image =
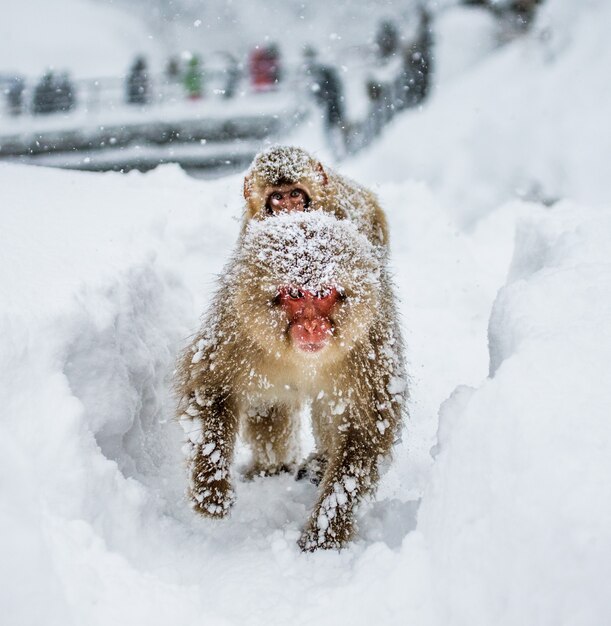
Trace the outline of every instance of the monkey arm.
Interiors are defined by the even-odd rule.
[[[379,478],[378,455],[387,456],[393,441],[391,437],[381,437],[375,426],[363,428],[361,421],[353,415],[349,415],[343,425],[345,429],[337,438],[324,475],[318,501],[299,541],[299,545],[303,551],[313,551],[320,548],[330,549],[343,547],[352,537],[356,529],[355,520],[355,509],[365,496],[375,488]],[[377,433],[377,442],[372,444],[372,437],[376,436],[374,429]]]
[[[299,424],[295,414],[298,408],[279,403],[271,406],[263,406],[252,408],[248,411],[243,421],[243,438],[250,446],[253,453],[253,459],[251,465],[246,471],[245,476],[248,480],[260,475],[274,475],[285,471],[289,471],[295,466],[299,449],[298,434],[298,428]]]
[[[320,494],[316,505],[299,541],[302,550],[311,551],[321,548],[340,548],[350,540],[356,530],[355,521],[356,508],[363,498],[375,489],[379,479],[380,463],[389,458],[393,443],[400,429],[406,394],[403,361],[400,354],[401,341],[399,336],[393,339],[392,330],[385,326],[373,345],[355,350],[338,383],[341,392],[324,410],[324,400],[313,404],[313,421],[318,422],[320,432],[316,438],[323,448],[328,463],[322,479]],[[365,373],[360,377],[354,376],[355,371]],[[343,408],[342,398],[347,403]]]
[[[180,420],[188,437],[187,448],[187,456],[190,475],[189,494],[193,508],[203,516],[220,518],[226,515],[235,499],[230,479],[230,470],[238,426],[237,415],[230,397],[222,390],[196,390],[188,396],[184,413]]]

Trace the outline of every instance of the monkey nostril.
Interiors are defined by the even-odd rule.
[[[315,320],[305,320],[303,324],[304,327],[307,332],[312,333],[316,332],[318,330],[319,326],[319,325],[318,321],[314,319]]]

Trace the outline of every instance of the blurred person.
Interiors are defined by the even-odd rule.
[[[32,108],[32,112],[36,115],[53,113],[56,109],[56,82],[52,71],[50,70],[45,73],[36,86],[33,93]]]
[[[235,57],[231,53],[226,53],[226,57],[228,61],[228,64],[225,70],[225,76],[226,80],[223,92],[223,97],[227,99],[233,98],[236,94],[237,89],[241,78],[241,72],[239,64]]]
[[[149,98],[149,80],[146,60],[141,56],[137,56],[134,62],[127,77],[126,84],[126,97],[127,103],[137,105],[143,105],[147,103]]]
[[[394,23],[389,20],[384,20],[379,25],[375,39],[375,43],[378,54],[382,59],[387,59],[394,55],[399,48],[399,43],[400,39],[398,31]]]
[[[500,25],[500,33],[499,37],[501,41],[508,41],[527,32],[532,24],[536,15],[537,8],[541,4],[542,0],[462,0],[462,3],[469,6],[479,6],[489,10],[498,18]]]
[[[342,125],[344,120],[344,103],[343,86],[337,69],[332,66],[320,63],[317,59],[316,50],[310,46],[305,51],[305,73],[309,84],[309,88],[317,102],[323,110],[325,125],[328,129]]]
[[[277,44],[273,43],[267,47],[267,55],[269,62],[269,69],[271,77],[272,82],[276,85],[280,83],[281,77],[281,69],[280,52]]]
[[[24,110],[24,100],[23,96],[25,88],[25,82],[22,76],[12,76],[9,82],[6,92],[7,106],[9,114],[13,116],[17,116],[22,114]]]
[[[267,91],[275,89],[279,83],[281,77],[280,56],[278,47],[274,44],[264,47],[256,46],[251,52],[249,58],[249,68],[251,85],[255,91]]]
[[[203,94],[203,74],[199,57],[193,54],[188,63],[187,69],[183,77],[183,83],[188,99],[195,100],[202,98]]]
[[[55,85],[55,110],[63,112],[67,112],[73,109],[75,105],[75,90],[67,72],[63,72],[57,79]]]
[[[386,121],[386,115],[385,111],[386,101],[386,94],[385,85],[375,80],[371,79],[367,81],[367,94],[370,102],[368,130],[369,137],[373,138],[379,135]]]
[[[165,70],[165,74],[167,78],[170,82],[176,82],[180,81],[181,75],[181,69],[179,60],[176,56],[172,56],[168,59]]]
[[[430,76],[432,68],[433,42],[430,14],[423,7],[419,14],[419,24],[416,39],[406,46],[403,56],[403,61],[401,95],[399,99],[401,108],[417,106],[428,97],[430,83]]]
[[[506,11],[510,20],[512,20],[518,32],[524,32],[529,29],[535,17],[537,8],[541,1],[542,0],[512,0],[507,7]]]

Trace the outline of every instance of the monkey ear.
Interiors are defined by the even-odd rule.
[[[328,181],[328,177],[325,171],[323,166],[319,161],[316,166],[316,170],[320,177],[323,185],[327,185]]]

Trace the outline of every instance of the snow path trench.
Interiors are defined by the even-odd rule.
[[[294,544],[316,492],[286,477],[238,484],[238,504],[231,519],[217,524],[194,518],[184,500],[180,428],[168,419],[173,411],[168,385],[175,355],[195,328],[237,234],[241,200],[240,177],[197,183],[170,166],[145,175],[92,175],[0,164],[0,248],[2,255],[0,292],[0,603],[3,623],[20,626],[216,624],[414,624],[418,626],[600,625],[611,613],[606,582],[611,578],[610,388],[611,234],[607,121],[611,92],[600,80],[609,66],[608,3],[595,0],[586,7],[563,0],[547,0],[539,32],[491,56],[464,78],[436,89],[429,107],[399,120],[371,151],[344,165],[350,176],[377,189],[392,224],[392,262],[399,291],[411,374],[411,419],[375,502],[363,508],[359,539],[343,553],[300,554]],[[450,31],[480,47],[482,39],[466,29],[464,8],[458,22],[440,27],[453,54],[461,48]],[[503,203],[519,189],[534,191],[531,197],[572,198],[545,209],[535,204]],[[318,152],[317,134],[294,142]],[[440,454],[431,459],[440,412]],[[444,61],[441,47],[436,61],[442,77]],[[490,317],[490,358],[486,344]]]
[[[170,381],[175,355],[195,326],[214,287],[214,273],[220,270],[237,236],[240,209],[236,178],[211,184],[213,196],[236,198],[221,218],[192,199],[183,214],[155,215],[141,245],[145,254],[105,280],[100,288],[81,290],[79,307],[62,316],[62,369],[72,396],[81,404],[76,418],[81,435],[63,441],[74,447],[75,463],[86,474],[68,514],[59,514],[54,503],[48,503],[52,555],[62,587],[83,576],[83,561],[94,561],[95,567],[87,570],[93,599],[130,604],[134,618],[163,623],[162,616],[189,616],[220,610],[229,623],[259,623],[249,609],[267,604],[291,623],[310,623],[324,613],[324,607],[345,592],[351,594],[357,589],[371,599],[372,611],[378,589],[358,580],[371,567],[383,569],[393,562],[393,555],[416,524],[417,502],[426,484],[431,464],[429,450],[435,440],[438,408],[458,384],[477,385],[488,371],[486,328],[494,296],[504,279],[511,252],[513,210],[486,220],[470,234],[460,231],[427,188],[411,182],[378,190],[391,221],[393,269],[400,296],[412,380],[410,413],[402,443],[373,503],[362,508],[359,539],[345,552],[301,555],[294,544],[315,498],[315,488],[288,476],[255,480],[252,484],[236,481],[238,500],[230,519],[220,522],[201,520],[192,514],[183,495],[186,482],[180,452],[182,432],[171,420],[173,409]],[[177,189],[174,171],[130,178],[141,189],[151,186],[150,196],[170,179]],[[317,603],[307,608],[292,609],[307,588],[320,595]],[[57,491],[66,490],[61,472],[55,475]],[[84,607],[67,593],[67,605]],[[354,620],[362,624],[365,616],[355,608]],[[123,581],[119,584],[99,584],[110,578]]]

